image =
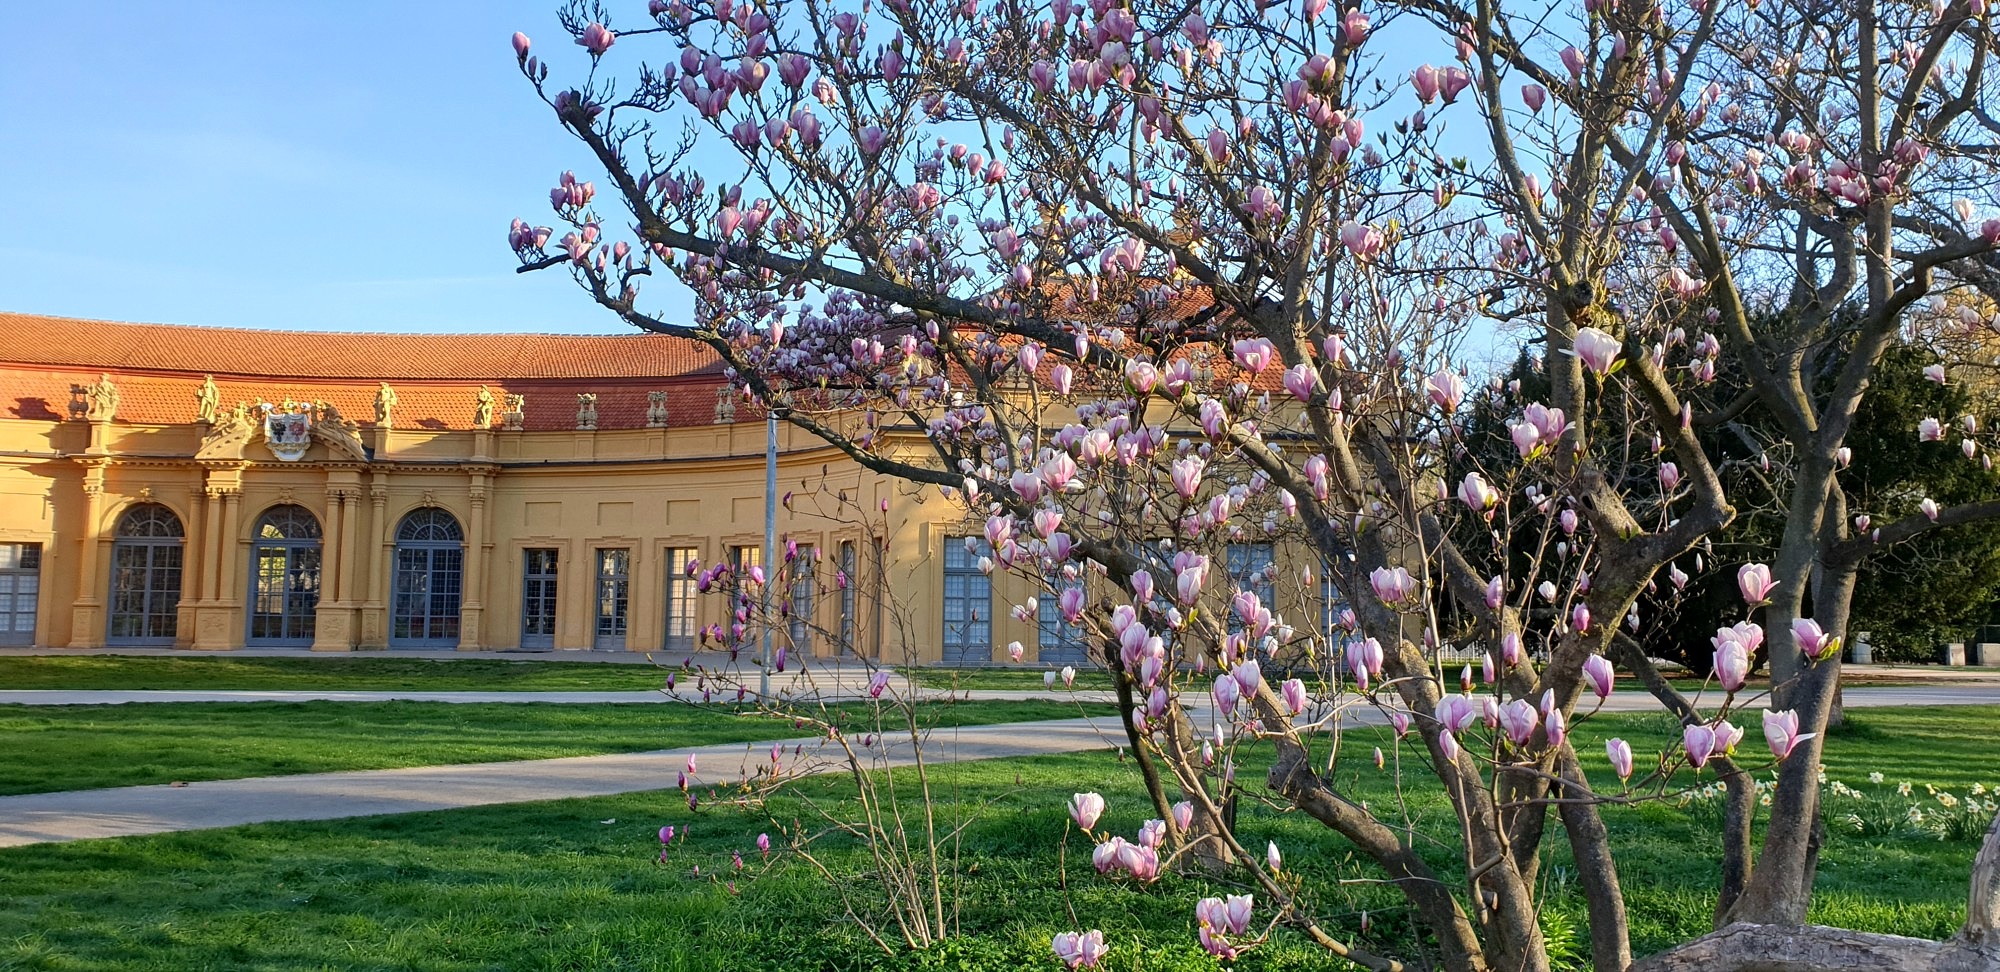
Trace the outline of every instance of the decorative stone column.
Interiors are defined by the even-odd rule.
[[[346,490],[330,485],[326,490],[326,520],[321,574],[322,595],[315,612],[315,634],[312,651],[351,651],[354,647],[353,629],[354,625],[353,610],[349,604],[347,586],[342,583],[347,564],[358,553],[348,542],[349,533],[345,522],[354,512],[346,500]]]
[[[368,568],[367,599],[362,605],[360,646],[368,649],[386,648],[386,627],[384,613],[387,565],[393,556],[392,545],[386,541],[378,552],[374,552]],[[385,474],[376,472],[368,489],[371,514],[370,529],[376,533],[385,535],[387,488]],[[376,551],[376,545],[357,543],[356,550],[365,545],[372,551]]]
[[[483,607],[486,579],[485,564],[487,559],[486,536],[488,473],[476,470],[472,474],[468,492],[470,512],[464,551],[463,594],[461,605],[461,625],[458,649],[462,651],[484,650]]]
[[[238,483],[237,475],[212,469],[207,472],[203,493],[205,506],[200,537],[203,552],[195,614],[193,648],[200,650],[226,650],[239,647],[243,633],[239,615],[233,605],[236,598],[227,594],[229,578],[234,574],[230,564],[239,554],[234,529]]]
[[[109,576],[101,565],[100,549],[104,541],[100,534],[103,515],[103,488],[104,470],[102,464],[94,463],[85,468],[82,490],[84,496],[83,517],[81,526],[77,584],[78,596],[72,607],[70,648],[94,648],[103,646],[105,637],[104,592]]]

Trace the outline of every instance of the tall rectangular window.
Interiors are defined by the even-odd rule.
[[[1247,590],[1255,593],[1265,609],[1275,613],[1274,586],[1270,569],[1273,562],[1273,545],[1269,543],[1231,543],[1226,552],[1228,577],[1232,588],[1231,595],[1236,590]],[[1228,625],[1232,632],[1242,627],[1242,622],[1231,609]]]
[[[840,592],[839,650],[859,654],[856,642],[857,577],[858,559],[856,544],[850,540],[840,544],[837,582]]]
[[[1053,576],[1049,582],[1049,590],[1040,596],[1037,603],[1038,639],[1038,660],[1045,664],[1075,664],[1087,661],[1085,633],[1081,626],[1070,623],[1063,618],[1059,603],[1060,592],[1071,585]]]
[[[813,651],[817,596],[815,569],[811,551],[803,551],[794,563],[789,614],[789,632],[791,644],[795,652],[808,653]]]
[[[38,543],[0,543],[0,645],[33,645],[35,640],[41,547]]]
[[[978,561],[989,553],[984,538],[966,537],[948,537],[945,543],[943,569],[943,617],[942,660],[947,663],[986,663],[992,659],[991,608],[991,579],[979,569]]]
[[[757,545],[738,545],[730,548],[731,567],[739,576],[749,569],[762,563],[762,547]]]
[[[521,647],[526,648],[553,648],[557,610],[559,553],[555,548],[531,548],[524,551]]]
[[[698,630],[697,621],[697,591],[696,578],[689,573],[699,552],[694,548],[672,548],[666,551],[665,567],[667,571],[666,584],[664,649],[690,652],[695,647]]]
[[[628,619],[630,550],[622,548],[597,550],[597,603],[594,648],[621,651],[626,647]]]

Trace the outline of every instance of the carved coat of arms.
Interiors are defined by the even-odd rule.
[[[311,444],[312,417],[309,413],[274,411],[266,412],[264,427],[265,436],[268,448],[278,458],[285,461],[294,461],[305,455]]]

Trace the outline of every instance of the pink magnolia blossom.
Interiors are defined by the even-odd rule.
[[[614,43],[616,34],[599,23],[591,22],[576,39],[576,44],[585,47],[593,57],[603,55]],[[517,40],[517,51],[524,46]],[[525,41],[524,37],[520,40]]]
[[[1342,243],[1356,257],[1365,262],[1370,261],[1381,252],[1385,244],[1385,240],[1380,230],[1370,225],[1350,220],[1342,224],[1339,233],[1339,237]]]
[[[1743,737],[1745,731],[1725,720],[1714,724],[1715,753],[1725,755],[1733,755],[1736,746]]]
[[[1213,684],[1212,693],[1216,705],[1225,717],[1232,716],[1241,696],[1241,688],[1233,677],[1226,673],[1217,676]]]
[[[1234,359],[1237,365],[1253,374],[1261,373],[1276,357],[1276,348],[1270,340],[1262,338],[1235,341],[1232,348]]]
[[[1288,392],[1301,402],[1309,402],[1317,385],[1317,374],[1310,363],[1303,362],[1285,371],[1282,384]]]
[[[1105,800],[1100,794],[1093,792],[1075,793],[1068,807],[1071,818],[1079,829],[1087,831],[1092,829],[1105,810],[1106,806]]]
[[[1543,725],[1548,745],[1552,747],[1560,747],[1566,739],[1566,720],[1561,709],[1557,708],[1550,708],[1543,720]]]
[[[1540,721],[1535,706],[1526,700],[1517,698],[1500,707],[1498,717],[1500,725],[1510,741],[1516,746],[1524,746],[1531,738]]]
[[[1740,690],[1747,681],[1751,660],[1751,650],[1744,641],[1731,637],[1721,637],[1728,629],[1722,629],[1714,643],[1714,671],[1719,684],[1726,692],[1734,693]]]
[[[515,32],[512,36],[512,46],[519,60],[525,60],[530,50],[530,39],[525,33]]]
[[[1448,415],[1455,413],[1466,393],[1465,381],[1456,373],[1448,368],[1444,368],[1425,378],[1424,391],[1430,400]]]
[[[1108,951],[1101,931],[1094,929],[1084,933],[1064,932],[1055,935],[1052,940],[1052,951],[1067,969],[1097,968]]]
[[[1781,760],[1789,757],[1798,744],[1813,737],[1816,733],[1801,733],[1798,713],[1794,710],[1775,711],[1767,710],[1762,713],[1763,730],[1768,746],[1775,757]]]
[[[1411,83],[1420,103],[1428,105],[1436,100],[1440,92],[1442,76],[1438,68],[1427,64],[1414,69],[1411,76]]]
[[[1579,78],[1583,75],[1586,65],[1584,54],[1574,46],[1567,46],[1560,53],[1560,59],[1573,78]]]
[[[1586,326],[1578,329],[1573,343],[1576,355],[1586,368],[1601,376],[1608,375],[1622,363],[1619,359],[1622,347],[1618,340],[1600,329]]]
[[[1776,586],[1769,565],[1761,563],[1746,563],[1739,568],[1737,579],[1740,593],[1746,604],[1754,607],[1768,602],[1770,594]]]
[[[1181,605],[1191,607],[1198,603],[1206,581],[1207,571],[1205,567],[1189,566],[1176,571],[1176,597]]]
[[[1457,496],[1472,511],[1490,516],[1491,511],[1498,505],[1500,497],[1485,481],[1479,472],[1468,472],[1458,489]]]
[[[1634,767],[1633,753],[1629,744],[1621,738],[1611,738],[1606,741],[1607,756],[1614,770],[1621,780],[1628,779],[1632,774]]]
[[[1308,705],[1308,699],[1306,687],[1303,681],[1296,678],[1284,680],[1281,686],[1281,694],[1290,713],[1296,715],[1302,713]]]
[[[1262,679],[1259,662],[1253,658],[1244,661],[1230,671],[1230,675],[1237,684],[1243,697],[1255,697],[1262,685]]]
[[[1448,103],[1454,102],[1459,95],[1472,81],[1471,75],[1465,69],[1453,66],[1442,70],[1440,76],[1444,100]]]
[[[1382,647],[1378,641],[1371,637],[1360,642],[1347,645],[1345,651],[1347,664],[1360,690],[1366,693],[1372,676],[1379,675],[1384,660]]]
[[[1943,436],[1943,427],[1941,422],[1933,417],[1926,417],[1920,421],[1918,428],[1920,442],[1942,441]]]
[[[1279,204],[1275,193],[1266,186],[1255,186],[1250,189],[1244,206],[1245,212],[1254,219],[1261,220],[1276,221],[1283,213],[1283,209]]]
[[[1540,85],[1531,83],[1523,85],[1521,92],[1522,99],[1531,112],[1539,113],[1544,106],[1547,96],[1547,89]]]
[[[1456,733],[1462,733],[1471,726],[1478,717],[1478,710],[1469,696],[1462,694],[1450,694],[1442,697],[1435,708],[1434,715],[1439,724],[1447,730]]]
[[[1709,758],[1717,752],[1715,731],[1707,725],[1691,725],[1684,728],[1683,735],[1683,747],[1691,765],[1698,770],[1704,767]]]
[[[1824,631],[1816,620],[1802,617],[1793,619],[1790,626],[1795,645],[1806,656],[1816,661],[1823,661],[1831,657],[1839,651],[1841,639]]]
[[[1377,568],[1370,574],[1370,584],[1374,592],[1384,603],[1393,606],[1412,600],[1419,585],[1407,569],[1399,566],[1394,568]]]
[[[1920,502],[1919,506],[1920,510],[1926,518],[1933,522],[1937,521],[1941,511],[1935,500],[1925,496]]]
[[[1601,655],[1592,654],[1584,663],[1582,667],[1584,678],[1600,701],[1607,700],[1612,692],[1615,680],[1615,671],[1609,659]]]
[[[1272,873],[1279,873],[1281,869],[1282,857],[1274,841],[1267,841],[1266,863]]]
[[[1668,290],[1682,300],[1690,300],[1699,294],[1705,286],[1704,281],[1689,274],[1678,266],[1669,271],[1665,278],[1665,284]]]
[[[1509,433],[1520,457],[1524,460],[1532,460],[1538,456],[1543,449],[1540,432],[1531,422],[1509,423]]]
[[[1157,853],[1153,848],[1141,844],[1125,843],[1120,846],[1117,857],[1117,864],[1142,883],[1151,883],[1158,878],[1160,863]]]
[[[1341,38],[1347,46],[1352,47],[1360,45],[1368,35],[1371,25],[1370,18],[1357,7],[1349,10],[1341,22]]]
[[[1205,147],[1211,160],[1218,165],[1226,161],[1230,155],[1228,135],[1221,127],[1212,127],[1205,137]]]

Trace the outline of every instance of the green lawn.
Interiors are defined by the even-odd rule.
[[[883,958],[843,916],[826,884],[785,853],[763,866],[751,847],[756,834],[809,816],[800,794],[834,801],[848,791],[839,779],[815,780],[755,813],[712,803],[692,817],[674,793],[660,793],[330,822],[288,824],[0,850],[0,968],[11,969],[709,970],[1055,970],[1046,942],[1054,930],[1101,927],[1113,948],[1105,969],[1168,972],[1217,969],[1194,945],[1192,904],[1223,886],[1174,875],[1134,891],[1096,876],[1075,837],[1062,860],[1063,802],[1074,790],[1097,789],[1110,801],[1102,826],[1129,836],[1147,815],[1131,765],[1106,752],[940,767],[934,777],[942,803],[992,801],[965,834],[961,937],[931,955]],[[1814,920],[1930,937],[1949,935],[1962,920],[1967,872],[1977,843],[1898,835],[1864,839],[1836,828],[1825,846]],[[1637,950],[1648,953],[1705,931],[1713,894],[1712,827],[1701,810],[1655,804],[1607,812],[1632,910]],[[1857,712],[1835,740],[1831,777],[1859,783],[1870,770],[1959,789],[2000,778],[1990,739],[2000,708]],[[1386,950],[1409,945],[1410,931],[1392,889],[1332,879],[1373,877],[1338,840],[1298,814],[1278,814],[1246,799],[1242,829],[1252,840],[1274,839],[1285,849],[1287,871],[1307,880],[1315,911],[1335,930]],[[1583,908],[1559,840],[1551,839],[1546,923],[1554,939],[1574,944]],[[1320,969],[1336,966],[1288,931],[1235,966],[1243,970]],[[1607,731],[1664,745],[1663,720],[1627,717],[1594,720],[1581,730],[1589,742]],[[854,846],[826,845],[827,858],[849,891],[865,890],[871,867]],[[1387,777],[1368,767],[1353,774],[1353,792],[1381,804],[1396,799]],[[667,822],[694,829],[662,866],[654,831]],[[1418,795],[1408,810],[1420,823],[1442,820],[1437,801]],[[1449,845],[1425,843],[1425,853],[1447,873],[1456,867]],[[733,871],[733,850],[752,862],[748,872]]]
[[[0,795],[270,775],[546,758],[663,749],[802,736],[787,720],[736,714],[730,706],[697,707],[670,703],[649,704],[260,702],[256,703],[167,703],[90,706],[0,706]],[[926,702],[922,719],[942,726],[1071,718],[1080,714],[1077,705],[1058,702]],[[867,707],[850,703],[836,708],[852,720],[866,719]]]
[[[116,655],[58,656],[0,656],[0,689],[147,690],[559,691],[641,691],[662,688],[666,670],[645,664],[477,659],[444,660],[355,656],[255,657],[122,656]]]

